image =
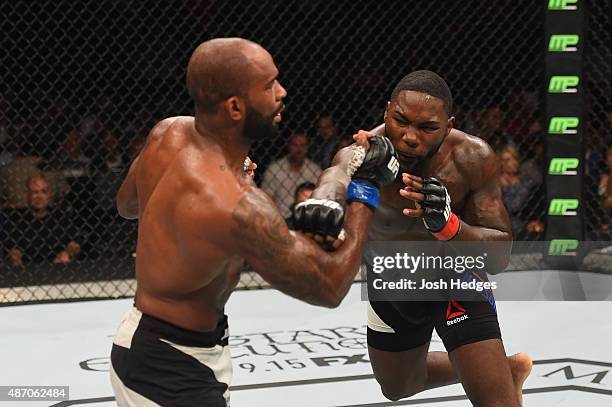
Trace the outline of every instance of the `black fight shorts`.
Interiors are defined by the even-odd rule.
[[[232,374],[232,367],[228,341],[228,330],[227,317],[222,315],[215,330],[208,332],[195,332],[173,325],[132,308],[128,312],[120,324],[113,342],[111,357],[111,382],[118,406],[204,406],[225,407],[229,406],[229,386]]]
[[[460,346],[490,339],[501,339],[501,335],[494,301],[491,296],[488,301],[464,301],[412,302],[407,301],[397,302],[370,302],[368,309],[367,336],[368,345],[375,349],[391,352],[407,351],[429,343],[434,327],[449,353]]]

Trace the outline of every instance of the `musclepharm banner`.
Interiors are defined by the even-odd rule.
[[[583,27],[584,21],[583,4],[585,0],[548,0],[546,16],[545,40],[546,66],[546,110],[547,114],[546,155],[546,182],[547,200],[546,239],[548,247],[543,248],[544,259],[552,268],[573,269],[578,267],[582,259],[583,229],[583,210],[582,194],[584,171],[583,146],[584,98],[583,53],[586,46]]]

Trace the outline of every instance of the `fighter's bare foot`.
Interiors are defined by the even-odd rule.
[[[522,390],[523,384],[529,375],[532,369],[532,359],[528,354],[524,353],[518,353],[508,357],[508,358],[514,383],[516,388],[521,406],[523,405],[522,396]]]

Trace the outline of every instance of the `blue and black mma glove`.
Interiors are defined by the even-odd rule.
[[[383,136],[374,136],[368,139],[370,147],[364,155],[362,162],[359,162],[359,154],[355,154],[354,158],[349,165],[349,174],[353,177],[347,189],[347,194],[346,198],[347,202],[356,201],[362,202],[374,209],[378,207],[380,192],[380,188],[393,182],[397,177],[399,170],[399,164],[394,146],[388,138]],[[366,151],[361,146],[355,149],[360,149]]]
[[[393,145],[386,137],[375,136],[369,139],[370,146],[368,150],[359,146],[352,146],[353,156],[348,164],[347,173],[352,179],[347,190],[347,201],[362,201],[374,209],[378,206],[379,195],[379,188],[392,182],[396,177],[399,170],[399,166]],[[337,201],[326,199],[309,199],[294,206],[294,225],[296,230],[323,236],[329,236],[342,239],[344,211],[343,207]]]

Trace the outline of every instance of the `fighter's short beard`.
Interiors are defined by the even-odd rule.
[[[246,112],[246,116],[244,126],[244,136],[253,141],[263,140],[273,138],[278,134],[278,129],[274,122],[274,117],[276,113],[270,117],[265,117],[258,112],[252,107],[249,106]]]
[[[437,154],[440,148],[447,136],[446,134],[439,143],[433,148],[422,158],[417,159],[411,166],[410,168],[403,168],[404,166],[400,164],[400,169],[404,172],[410,172],[407,170],[409,170],[418,166],[422,164],[430,159],[436,154]]]

